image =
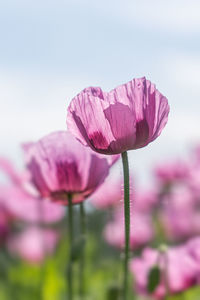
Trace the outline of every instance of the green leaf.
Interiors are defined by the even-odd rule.
[[[148,283],[147,288],[150,293],[154,292],[158,285],[159,285],[161,277],[161,273],[160,268],[156,265],[152,267],[149,272],[148,277]]]

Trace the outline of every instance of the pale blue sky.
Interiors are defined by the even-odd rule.
[[[41,1],[15,0],[3,0],[0,4],[0,133],[1,144],[0,154],[5,154],[14,159],[18,160],[20,143],[29,140],[34,140],[54,130],[65,129],[66,109],[70,99],[83,88],[90,85],[96,85],[108,90],[135,77],[145,76],[156,84],[159,90],[168,97],[171,108],[169,122],[161,137],[150,146],[131,155],[132,162],[136,169],[142,169],[144,173],[156,160],[180,155],[200,139],[200,123],[199,119],[200,105],[200,0],[194,0],[150,0],[103,0],[99,1],[79,0],[45,0]]]

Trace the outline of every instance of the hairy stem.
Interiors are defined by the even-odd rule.
[[[85,245],[83,245],[83,247],[80,258],[79,273],[79,294],[80,298],[84,298],[85,292],[85,272],[84,274],[85,268]],[[80,204],[80,231],[83,244],[84,242],[85,244],[86,232],[86,224],[85,213],[84,204],[82,201]]]
[[[130,230],[130,206],[129,179],[129,173],[128,156],[126,151],[121,154],[122,156],[123,169],[124,177],[124,212],[125,232],[125,240],[124,259],[124,270],[123,289],[123,300],[127,300],[128,298],[128,287],[129,275],[128,277],[129,272],[128,268],[129,258],[129,250]]]
[[[73,300],[73,266],[72,255],[74,238],[73,235],[73,208],[72,201],[72,197],[69,193],[68,200],[68,221],[69,239],[69,258],[67,274],[68,280],[68,300]]]

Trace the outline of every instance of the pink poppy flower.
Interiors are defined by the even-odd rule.
[[[90,87],[85,89],[72,100],[69,106],[67,122],[68,128],[74,135],[79,140],[85,145],[90,146],[94,151],[105,154],[114,154],[121,153],[128,150],[141,148],[147,145],[159,136],[168,119],[169,107],[167,99],[156,89],[155,85],[144,78],[134,79],[127,83],[116,88],[109,92],[104,92],[98,87]]]
[[[68,196],[71,195],[73,204],[79,203],[93,193],[96,189],[105,179],[109,172],[109,168],[118,157],[118,156],[108,158],[108,157],[97,154],[82,145],[68,132],[56,132],[46,136],[36,143],[29,144],[25,148],[25,152],[27,160],[27,166],[31,174],[33,183],[42,197],[46,197],[66,205],[68,204]]]
[[[10,237],[7,243],[9,251],[14,255],[16,255],[27,261],[31,263],[39,263],[43,261],[47,255],[52,254],[54,250],[58,240],[58,235],[55,230],[45,229],[41,229],[37,227],[30,227],[22,232],[11,236]]]
[[[152,295],[156,299],[163,299],[166,295],[166,283],[168,287],[170,294],[174,294],[185,290],[197,283],[197,278],[199,270],[199,267],[195,260],[190,256],[185,246],[175,247],[169,248],[167,252],[164,254],[159,253],[157,250],[149,248],[144,249],[142,256],[133,259],[130,264],[130,269],[134,276],[134,280],[137,291],[142,294],[148,294],[147,286],[148,284],[148,276],[149,272],[153,266],[158,265],[161,271],[161,280]],[[164,275],[166,277],[164,280]]]

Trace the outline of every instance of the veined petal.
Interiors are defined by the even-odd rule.
[[[109,92],[104,92],[99,88],[95,88],[91,87],[84,90],[77,96],[72,101],[68,109],[68,120],[67,122],[69,130],[84,144],[90,146],[94,151],[106,154],[118,154],[128,150],[144,147],[158,137],[165,125],[167,121],[169,110],[169,106],[166,98],[156,89],[155,85],[144,78],[134,79],[125,84],[119,86]]]
[[[135,117],[128,106],[123,104],[119,102],[117,102],[117,103],[109,105],[109,107],[104,110],[104,113],[106,118],[109,122],[112,133],[114,137],[114,140],[111,144],[112,153],[120,153],[125,151],[134,147],[134,145],[136,137],[135,132],[136,134],[136,126],[135,128],[136,122]]]
[[[68,204],[68,198],[71,194],[73,203],[77,203],[82,201],[92,193],[104,180],[108,173],[110,166],[117,160],[118,156],[113,156],[111,157],[95,153],[88,147],[84,146],[75,139],[69,132],[64,131],[60,131],[49,134],[39,141],[26,148],[27,156],[27,165],[32,175],[32,181],[40,193],[40,195],[47,197],[53,200],[64,204]]]
[[[87,144],[98,152],[103,153],[108,150],[111,143],[114,139],[108,120],[105,117],[104,110],[107,105],[106,101],[92,95],[83,91],[83,92],[76,96],[72,101],[69,108],[68,119],[67,123],[69,128],[72,132],[83,144]]]
[[[150,81],[147,81],[146,90],[146,98],[149,99],[145,101],[149,104],[146,106],[145,113],[145,117],[147,121],[149,129],[149,142],[150,142],[157,138],[166,124],[168,119],[169,109],[167,98],[162,95]]]

